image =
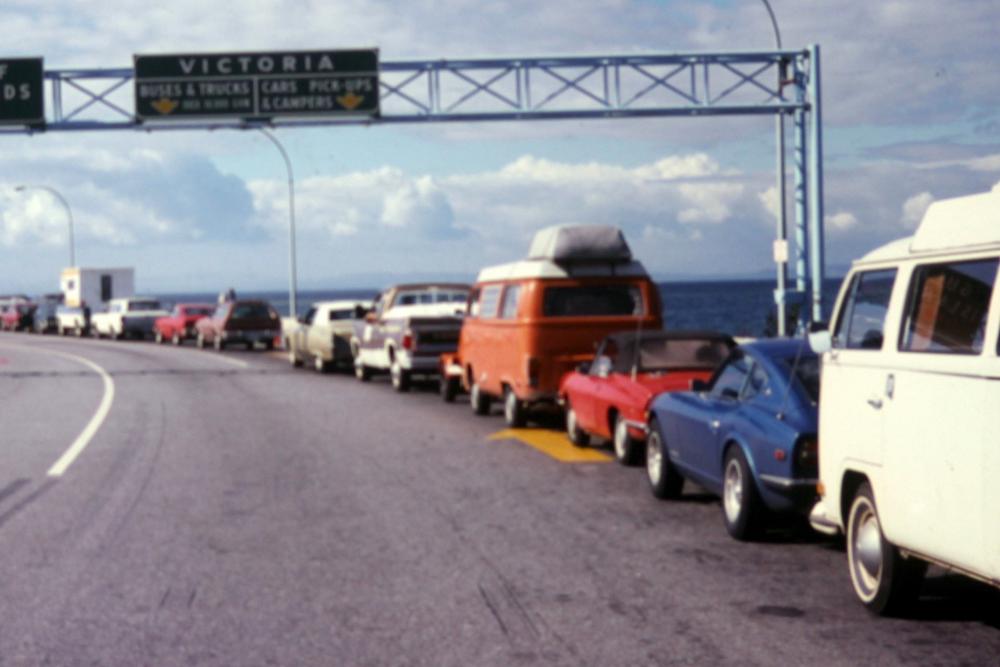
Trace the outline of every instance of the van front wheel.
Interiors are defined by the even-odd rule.
[[[869,483],[865,482],[859,488],[850,507],[847,524],[847,545],[849,572],[854,589],[861,602],[873,613],[881,615],[894,615],[899,613],[906,604],[914,601],[927,566],[925,562],[914,559],[905,559],[894,545],[888,542],[882,532],[873,493]]]
[[[480,386],[474,382],[470,388],[470,404],[474,413],[481,416],[489,414],[491,403],[491,399],[488,395],[481,391]]]

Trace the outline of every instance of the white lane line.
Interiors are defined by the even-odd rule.
[[[185,348],[189,354],[195,354],[204,358],[231,364],[241,368],[250,368],[249,362],[218,354],[211,350],[196,350],[195,348],[151,345],[144,345],[143,349],[155,350],[168,356],[177,356],[173,353],[184,354]],[[109,349],[123,349],[123,345],[129,345],[133,344],[103,340],[92,340],[84,339],[83,345],[95,345]],[[70,338],[66,339],[58,338],[46,339],[46,343],[67,344],[79,343],[81,339]]]
[[[53,353],[74,360],[87,366],[96,372],[103,380],[104,393],[97,410],[85,427],[70,446],[46,473],[50,477],[61,477],[69,467],[86,447],[104,422],[113,402],[115,391],[115,385],[110,375],[101,367],[92,361],[76,355],[49,350]]]
[[[104,393],[97,410],[81,432],[69,447],[51,467],[46,474],[50,477],[60,478],[87,446],[102,425],[110,410],[115,395],[115,385],[110,375],[100,366],[85,358],[72,354],[41,347],[34,347],[6,344],[5,346],[18,348],[36,352],[43,351],[75,361],[88,367],[100,376],[103,381]]]

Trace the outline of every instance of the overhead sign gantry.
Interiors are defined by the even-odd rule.
[[[823,197],[819,46],[793,50],[544,57],[377,61],[377,51],[136,56],[134,69],[82,69],[45,71],[53,103],[40,124],[26,121],[20,127],[0,126],[0,132],[124,130],[231,129],[359,124],[754,115],[787,115],[792,117],[793,152],[794,254],[786,260],[784,230],[778,234],[774,259],[791,264],[796,288],[774,290],[777,304],[802,302],[812,306],[802,313],[815,322],[823,319]],[[329,53],[335,64],[331,74],[302,70],[308,57]],[[337,71],[336,57],[363,64]],[[354,80],[349,90],[346,83],[334,93],[334,82]],[[129,82],[135,85],[132,97],[125,98]],[[300,71],[274,71],[287,65]]]

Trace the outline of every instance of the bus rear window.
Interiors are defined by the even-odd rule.
[[[597,286],[563,287],[550,287],[545,290],[543,301],[543,316],[552,317],[597,316],[638,316],[644,314],[642,295],[638,285],[601,285]]]

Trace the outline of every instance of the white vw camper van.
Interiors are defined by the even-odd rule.
[[[873,613],[897,614],[918,592],[927,563],[935,563],[995,585],[1000,585],[1000,326],[1000,290],[996,289],[1000,246],[1000,185],[988,193],[932,203],[915,235],[883,246],[855,262],[841,290],[828,333],[817,345],[828,348],[823,357],[819,430],[821,499],[810,517],[818,530],[845,532],[850,577],[858,597]]]

